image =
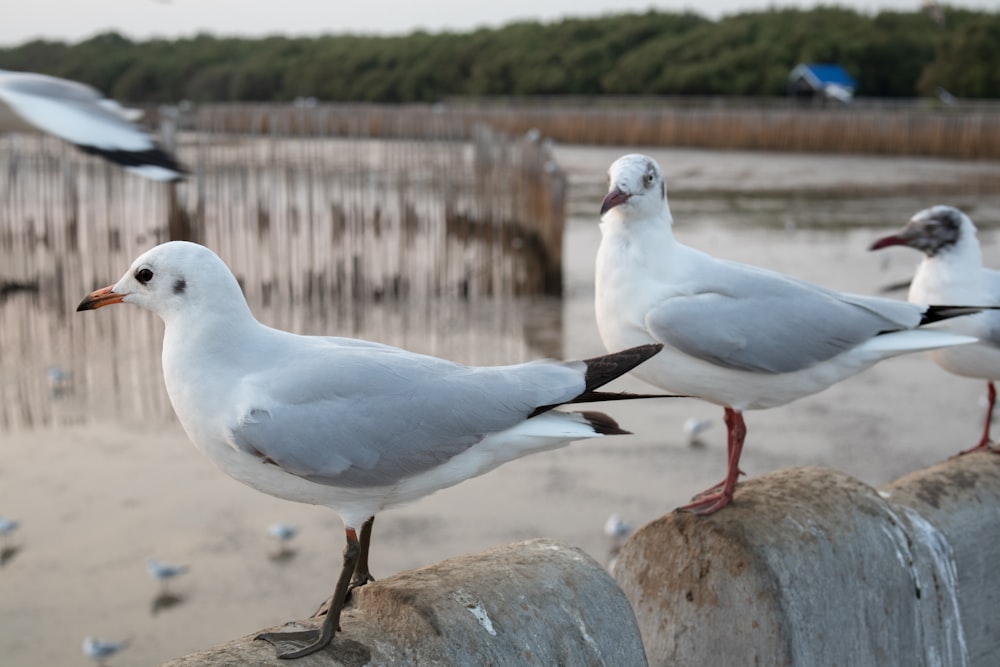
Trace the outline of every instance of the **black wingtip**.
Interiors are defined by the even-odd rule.
[[[596,433],[603,435],[627,435],[632,433],[620,428],[617,422],[607,414],[595,411],[581,411],[577,412],[588,421]]]
[[[635,394],[594,391],[598,388],[627,373],[656,354],[664,347],[661,343],[643,345],[579,362],[586,364],[585,390],[574,398],[563,403],[580,403],[600,401],[621,400],[636,398],[668,398],[676,396],[664,394]],[[531,418],[548,411],[560,404],[551,404],[537,407],[528,417]]]
[[[169,182],[181,182],[189,172],[178,161],[175,157],[159,146],[155,146],[150,149],[141,151],[113,150],[88,145],[76,144],[85,153],[99,156],[123,167],[132,168],[148,166],[158,167],[168,171],[176,172],[176,176]]]
[[[1000,307],[988,306],[962,306],[940,305],[930,305],[923,315],[920,326],[949,319],[978,313],[984,310],[993,310],[1000,309]]]
[[[586,386],[585,391],[590,392],[627,373],[662,350],[663,344],[656,343],[638,346],[617,352],[589,359],[583,360],[587,367],[585,379]]]

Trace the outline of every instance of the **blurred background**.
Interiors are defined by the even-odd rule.
[[[508,5],[502,12],[445,3],[339,10],[326,3],[288,2],[266,7],[172,0],[161,2],[95,2],[75,8],[32,2],[0,25],[0,69],[38,72],[86,83],[142,114],[140,122],[191,172],[182,183],[149,181],[44,134],[0,134],[0,664],[82,664],[84,636],[129,642],[110,665],[151,665],[313,612],[332,586],[343,542],[340,519],[328,509],[294,505],[247,490],[214,469],[186,440],[166,399],[159,362],[161,322],[132,307],[75,314],[81,297],[118,279],[138,253],[171,238],[208,244],[231,266],[259,320],[294,332],[364,337],[469,363],[492,364],[601,354],[593,313],[593,266],[607,166],[624,152],[648,152],[664,166],[678,239],[713,254],[782,271],[838,289],[901,298],[920,257],[904,248],[870,255],[866,246],[924,208],[943,202],[960,207],[978,224],[987,266],[1000,267],[996,230],[1000,222],[1000,20],[994,3],[862,2],[835,7],[773,6],[726,0],[692,9],[672,3]],[[614,513],[635,527],[672,509],[723,476],[725,431],[719,408],[695,400],[602,406],[636,435],[583,444],[526,459],[379,517],[373,535],[372,571],[378,577],[518,539],[546,536],[570,542],[605,563],[621,538],[601,528]],[[972,445],[979,431],[981,383],[948,375],[923,358],[905,356],[787,407],[746,415],[752,429],[742,466],[750,476],[792,465],[831,465],[874,485],[884,483]],[[170,578],[149,559],[188,568]],[[641,382],[625,378],[616,389],[646,390]]]

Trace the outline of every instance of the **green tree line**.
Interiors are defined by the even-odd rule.
[[[937,18],[926,12],[884,12],[867,15],[843,8],[823,7],[810,10],[784,9],[737,14],[714,21],[694,13],[645,13],[570,19],[549,23],[522,22],[468,32],[414,33],[403,36],[327,35],[312,37],[231,38],[201,34],[183,39],[134,41],[112,31],[74,44],[37,40],[0,50],[0,68],[42,72],[90,83],[113,97],[130,103],[263,101],[286,101],[305,96],[323,101],[432,102],[455,96],[598,95],[717,95],[772,96],[785,94],[789,71],[800,62],[831,62],[843,65],[859,83],[858,95],[881,97],[933,95],[940,86],[958,97],[1000,98],[1000,14],[945,8]]]

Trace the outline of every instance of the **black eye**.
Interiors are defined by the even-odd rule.
[[[148,268],[139,268],[134,275],[135,279],[139,282],[144,285],[150,281],[153,277],[153,272]]]
[[[645,179],[647,183],[651,185],[654,181],[654,173],[649,171],[646,175]]]

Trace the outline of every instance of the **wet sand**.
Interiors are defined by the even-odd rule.
[[[259,494],[227,478],[193,448],[177,425],[145,427],[124,419],[0,435],[0,515],[22,520],[22,527],[1,548],[15,551],[0,570],[0,664],[11,666],[86,664],[79,645],[87,633],[108,639],[130,638],[133,645],[110,665],[149,665],[311,613],[332,588],[343,544],[340,519],[327,509],[297,505]],[[974,218],[997,224],[998,198],[964,194],[941,200],[940,187],[998,170],[996,163],[651,150],[666,169],[681,241],[721,256],[769,267],[844,290],[873,294],[879,286],[908,277],[919,257],[902,249],[870,254],[864,249],[879,234],[898,225],[918,209],[944,201],[976,209]],[[725,458],[721,408],[693,399],[600,405],[635,435],[592,441],[511,463],[493,472],[378,517],[373,535],[372,572],[378,577],[515,540],[546,535],[579,546],[601,561],[606,560],[609,544],[601,528],[612,511],[639,525],[663,514],[723,477]],[[890,360],[823,393],[774,410],[747,413],[749,433],[742,466],[750,477],[788,466],[826,465],[877,485],[939,461],[977,440],[983,408],[984,383],[950,376],[919,355]],[[592,262],[599,239],[596,210],[604,185],[604,170],[626,149],[559,147],[556,155],[570,178],[571,220],[566,237],[566,298],[563,303],[563,352],[570,359],[603,352],[593,321]],[[739,224],[744,217],[775,217],[761,200],[705,193],[814,192],[838,184],[853,188],[890,180],[906,192],[896,200],[881,199],[868,227],[863,226],[865,202],[841,202],[852,214],[847,228],[831,200],[807,196],[795,206],[830,206],[830,226],[804,229],[781,216],[766,228]],[[153,610],[160,588],[144,571],[150,557],[191,566],[190,573],[169,585],[180,604]],[[278,563],[270,557],[278,548],[265,529],[278,519],[300,526],[293,557]],[[681,425],[690,416],[712,420],[699,448],[687,444]],[[995,232],[980,233],[989,265],[1000,266]],[[643,383],[625,378],[612,388],[643,390]],[[935,195],[919,196],[922,183]]]

